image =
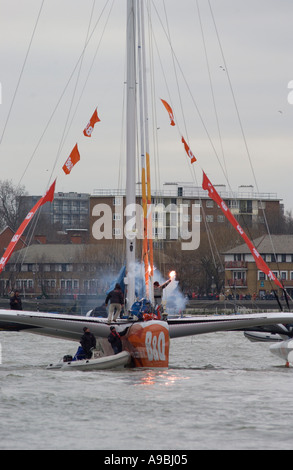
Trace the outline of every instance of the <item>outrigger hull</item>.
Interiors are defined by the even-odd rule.
[[[129,331],[126,337],[123,337],[124,350],[128,350],[135,362],[135,367],[168,367],[169,355],[169,340],[173,338],[223,331],[243,330],[254,327],[281,324],[293,324],[293,313],[281,313],[237,315],[220,315],[200,316],[171,319],[166,322],[155,320],[143,322],[136,322],[127,320],[120,320],[114,323],[118,332],[129,326]],[[79,342],[84,326],[88,326],[93,334],[98,338],[107,338],[110,332],[110,326],[105,319],[93,317],[22,311],[0,310],[0,330],[11,331],[20,331],[75,341]]]
[[[109,324],[105,318],[80,316],[72,315],[23,311],[3,310],[0,310],[0,331],[20,331],[75,341],[79,341],[83,327],[88,326],[96,337],[107,338],[110,332],[110,326],[113,325],[121,329],[137,324],[149,323],[147,322],[138,322],[125,319]],[[281,324],[293,324],[293,312],[279,312],[277,313],[247,314],[231,315],[215,315],[197,316],[169,319],[165,322],[159,322],[168,326],[170,339],[174,338],[214,332],[218,331],[241,330],[254,327]],[[158,321],[154,320],[148,324],[158,323]]]
[[[276,355],[282,359],[284,359],[287,365],[292,364],[293,364],[293,339],[290,339],[286,340],[270,346],[270,351],[275,355]]]

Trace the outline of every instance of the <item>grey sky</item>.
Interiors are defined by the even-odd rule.
[[[244,132],[249,153],[244,142],[214,26],[210,12],[208,0],[165,0],[180,92],[179,96],[169,47],[161,22],[166,23],[162,0],[154,0],[154,4],[160,16],[160,22],[154,7],[152,19],[156,88],[153,98],[156,105],[159,149],[160,179],[153,177],[153,186],[168,181],[192,181],[192,175],[180,137],[183,133],[199,161],[193,165],[197,184],[201,184],[202,168],[214,184],[224,183],[236,191],[239,185],[254,185],[261,192],[277,193],[284,201],[286,211],[293,208],[292,178],[293,128],[293,106],[288,103],[288,84],[293,78],[292,54],[293,34],[292,22],[293,3],[289,0],[210,0]],[[126,0],[116,0],[83,95],[81,91],[103,30],[112,0],[108,4],[105,12],[86,50],[72,110],[80,98],[80,103],[66,137],[64,145],[59,149],[67,119],[77,77],[78,67],[34,155],[34,151],[77,63],[85,42],[93,0],[46,0],[44,4],[22,77],[0,148],[1,168],[1,179],[11,179],[17,184],[28,166],[22,182],[31,194],[43,194],[49,183],[49,177],[57,178],[57,191],[91,192],[96,189],[124,187],[119,178],[124,139],[123,100],[125,69],[125,26]],[[0,107],[0,137],[3,131],[42,0],[0,0],[0,81],[2,85],[2,103]],[[199,19],[197,3],[199,6],[224,152],[223,158],[213,104]],[[81,160],[67,177],[62,171],[62,166],[76,143],[80,146]],[[90,139],[85,138],[82,132],[97,105],[101,120]],[[172,129],[167,115],[160,102],[161,97],[171,102],[179,125]],[[106,0],[96,0],[91,29],[106,4]],[[228,181],[222,171],[226,166]],[[199,118],[195,103],[201,114]]]

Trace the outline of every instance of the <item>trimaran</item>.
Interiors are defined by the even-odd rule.
[[[118,332],[129,326],[129,331],[123,342],[123,349],[131,355],[134,367],[169,367],[169,344],[171,339],[188,336],[223,331],[263,331],[267,334],[280,334],[278,342],[271,346],[272,350],[287,362],[293,361],[293,343],[290,325],[293,325],[293,312],[274,313],[223,315],[216,315],[162,319],[154,315],[146,317],[144,321],[134,321],[130,318],[118,320],[115,325]],[[126,143],[127,161],[126,204],[127,208],[136,203],[135,164],[137,148],[136,135],[137,97],[136,86],[139,82],[141,108],[146,110],[147,90],[145,79],[144,20],[144,0],[127,0],[127,134]],[[96,317],[23,311],[14,311],[2,309],[0,313],[0,331],[18,331],[54,337],[66,340],[79,341],[83,327],[88,326],[93,334],[103,343],[110,333],[110,326],[105,319]],[[143,259],[145,270],[146,297],[152,302],[153,258],[151,240],[148,239],[148,229],[150,221],[149,211],[151,194],[149,173],[148,120],[144,112],[141,119],[142,193],[144,216],[144,228]],[[219,207],[248,245],[255,259],[257,267],[282,289],[282,285],[270,270],[216,191],[204,172],[203,177],[203,188],[209,192],[209,196],[216,201]],[[135,237],[126,237],[126,264],[127,312],[135,301],[135,270],[136,256]],[[46,195],[27,217],[22,228],[23,230],[39,206],[53,199]],[[172,110],[166,102],[162,100],[168,111],[171,119],[171,124],[175,125]],[[191,164],[196,161],[182,136],[182,141],[191,159]],[[12,252],[7,252],[2,259],[0,265],[2,270]],[[139,75],[137,77],[136,64],[137,50],[138,56]],[[133,213],[127,215],[126,221],[132,219]],[[11,243],[16,242],[15,236]]]

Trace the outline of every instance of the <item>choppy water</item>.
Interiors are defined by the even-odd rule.
[[[46,370],[44,366],[66,354],[75,352],[76,344],[22,333],[4,333],[0,334],[2,350],[2,364],[0,368],[0,449],[101,449],[112,450],[145,449],[156,450],[177,449],[293,449],[293,436],[291,410],[293,370],[285,368],[283,362],[269,352],[268,345],[247,342],[242,333],[219,333],[175,340],[171,341],[170,366],[168,370],[131,370],[84,372],[73,371],[67,372]]]

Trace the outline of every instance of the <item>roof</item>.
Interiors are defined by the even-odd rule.
[[[26,263],[50,263],[55,264],[89,262],[94,262],[105,257],[105,252],[104,247],[95,245],[77,244],[35,244],[16,252],[11,256],[10,263],[17,263],[19,259],[24,261]]]
[[[121,259],[121,265],[124,261],[124,251],[118,246],[114,247],[108,244],[100,244],[35,244],[17,251],[13,253],[8,263],[12,264],[19,263],[34,264],[38,263],[43,264],[84,264],[101,263],[113,264]],[[163,263],[172,263],[173,258],[164,253],[160,252],[160,261]]]
[[[293,254],[293,235],[266,235],[251,241],[252,242],[260,254]],[[225,255],[234,254],[246,254],[250,253],[248,246],[244,243],[224,253]]]

